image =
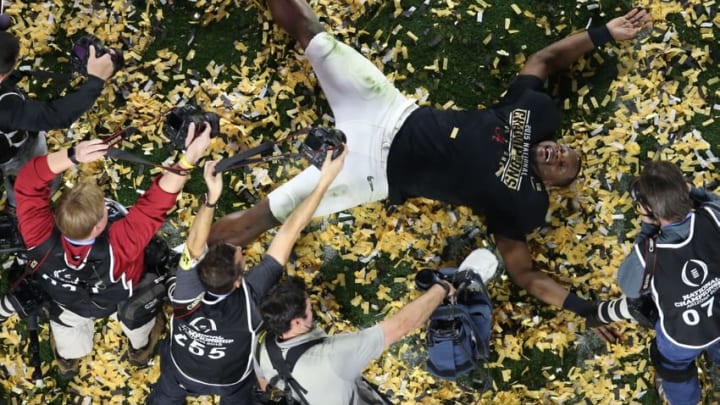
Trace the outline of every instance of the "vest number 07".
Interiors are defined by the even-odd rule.
[[[682,316],[684,321],[687,325],[694,326],[699,324],[700,320],[700,316],[699,312],[695,309],[688,309],[683,312]],[[707,317],[712,317],[713,313],[712,309],[714,301],[714,296],[711,296],[708,300],[700,304],[700,307],[706,307]]]
[[[174,337],[175,342],[182,347],[187,347],[187,349],[191,354],[202,357],[206,356],[211,359],[220,359],[226,355],[225,351],[226,347],[211,347],[208,351],[206,345],[196,340],[193,340],[187,345],[188,337],[182,334],[176,334]]]

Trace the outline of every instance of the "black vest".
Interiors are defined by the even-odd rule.
[[[658,307],[660,316],[660,325],[666,336],[679,346],[690,348],[705,348],[720,339],[720,246],[720,222],[715,211],[706,205],[699,209],[691,220],[689,236],[686,240],[671,244],[656,244],[657,253],[654,275],[651,286],[654,299]],[[645,263],[649,271],[653,272],[653,263]]]
[[[187,378],[200,383],[218,386],[230,386],[245,380],[252,372],[252,356],[255,351],[256,338],[261,322],[253,321],[254,305],[243,280],[242,286],[223,299],[217,299],[207,294],[202,298],[187,306],[176,306],[174,310],[170,343],[171,347],[171,355],[180,372]]]
[[[51,236],[44,242],[28,252],[31,267],[35,272],[35,277],[54,302],[81,316],[89,318],[101,318],[106,317],[115,312],[119,303],[127,299],[130,295],[130,285],[123,279],[113,282],[111,278],[112,264],[111,251],[106,232],[97,237],[85,261],[76,269],[69,266],[65,259],[65,252],[61,243],[62,234],[55,228]]]

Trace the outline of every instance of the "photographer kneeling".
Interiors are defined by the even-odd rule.
[[[50,297],[50,319],[51,335],[60,375],[67,378],[77,374],[79,359],[92,352],[95,319],[108,317],[117,311],[122,330],[129,338],[128,356],[131,363],[142,366],[147,362],[164,328],[164,314],[147,314],[144,324],[139,325],[135,314],[125,313],[126,303],[133,298],[144,271],[144,250],[155,233],[159,230],[188,178],[188,173],[207,150],[210,140],[210,126],[206,125],[201,134],[192,123],[187,136],[185,152],[180,159],[179,173],[167,172],[157,178],[149,188],[129,210],[126,216],[108,225],[108,215],[103,192],[93,181],[81,183],[63,193],[53,213],[50,197],[50,183],[59,175],[76,164],[92,162],[104,158],[109,146],[98,139],[83,141],[72,147],[40,157],[36,157],[20,170],[15,190],[18,204],[17,213],[20,232],[28,248],[29,263],[40,285]],[[6,296],[0,300],[0,321],[12,314],[14,309]]]

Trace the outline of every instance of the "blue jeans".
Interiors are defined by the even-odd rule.
[[[677,370],[682,370],[687,368],[691,363],[694,364],[695,359],[702,354],[703,351],[707,350],[711,360],[716,364],[720,364],[720,341],[705,349],[689,349],[678,346],[668,339],[663,333],[658,323],[655,328],[656,332],[656,339],[658,350],[666,359],[673,362],[675,364],[668,364],[663,361],[663,366],[668,369]],[[701,391],[699,379],[695,377],[683,382],[671,382],[663,379],[661,384],[667,398],[671,405],[694,405],[699,403],[701,399]]]
[[[215,387],[193,381],[186,378],[177,370],[169,354],[169,343],[167,338],[162,342],[161,349],[160,364],[161,370],[160,377],[146,401],[146,405],[165,405],[174,404],[183,405],[188,395],[217,395],[221,397],[220,405],[251,405],[255,403],[253,399],[253,382],[255,378],[253,374],[236,385],[224,387]]]

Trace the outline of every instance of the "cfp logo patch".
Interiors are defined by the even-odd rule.
[[[202,317],[199,317],[190,322],[190,326],[199,331],[205,333],[213,331],[218,331],[214,320]]]
[[[681,278],[683,282],[688,286],[693,287],[698,287],[704,284],[707,278],[708,274],[708,268],[705,262],[695,259],[693,259],[686,262],[683,267],[681,273]]]

